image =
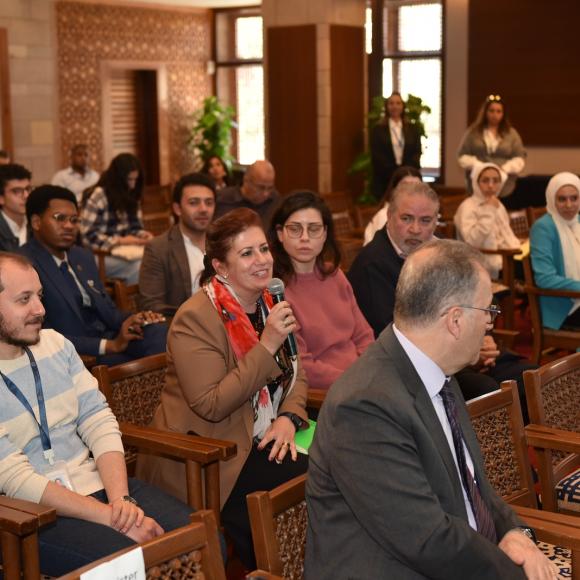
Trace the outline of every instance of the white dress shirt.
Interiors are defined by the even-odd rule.
[[[451,429],[440,392],[447,378],[439,366],[415,345],[393,324],[394,334],[409,358],[427,391],[447,439],[455,464],[460,483],[462,479],[458,463]],[[477,530],[477,525],[474,514],[465,489],[461,482],[461,486],[469,524],[473,529]],[[463,444],[466,462],[471,473],[474,474],[474,467],[472,459],[464,441]]]
[[[3,211],[2,212],[3,216],[6,222],[14,236],[19,239],[19,246],[24,245],[27,241],[27,221],[25,217],[23,221],[22,226],[20,226],[13,220]]]
[[[192,239],[182,233],[190,271],[191,280],[192,296],[199,288],[199,282],[201,274],[204,269],[204,253],[190,240]]]
[[[400,166],[402,164],[404,144],[403,126],[402,121],[396,122],[389,118],[389,126],[391,137],[392,146],[395,158],[396,164]]]

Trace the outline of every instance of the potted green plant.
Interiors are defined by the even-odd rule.
[[[210,96],[203,101],[203,107],[192,115],[193,124],[188,140],[188,145],[197,161],[197,165],[201,165],[211,157],[217,155],[230,167],[233,160],[231,153],[232,135],[232,129],[237,127],[235,120],[235,109],[231,106],[221,105],[215,96]]]
[[[362,152],[356,157],[348,171],[349,174],[359,173],[363,173],[364,177],[364,188],[363,192],[357,199],[358,205],[371,205],[377,203],[377,201],[372,193],[372,180],[373,176],[371,155],[370,150],[370,140],[372,129],[385,117],[384,105],[385,99],[381,96],[377,96],[373,98],[369,112],[367,116],[367,136],[369,140],[366,150]],[[405,104],[405,117],[409,123],[416,125],[421,136],[427,138],[423,117],[425,115],[430,114],[431,110],[423,101],[420,97],[409,94]]]

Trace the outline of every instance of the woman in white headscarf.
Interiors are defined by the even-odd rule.
[[[580,291],[580,178],[571,172],[563,172],[554,175],[548,184],[546,192],[547,213],[534,224],[530,233],[530,241],[532,265],[536,285],[542,288],[565,290]],[[569,328],[580,329],[580,301],[564,297],[540,297],[540,303],[543,325],[552,329]]]
[[[510,224],[509,217],[504,205],[497,199],[507,178],[506,173],[493,163],[480,163],[473,168],[471,175],[473,194],[461,203],[454,217],[458,238],[477,248],[490,250],[503,249],[515,249],[520,247],[520,242],[512,230]],[[498,278],[502,265],[502,255],[485,254],[484,259],[488,270],[492,278]]]

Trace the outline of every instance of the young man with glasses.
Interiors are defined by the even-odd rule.
[[[79,230],[79,220],[76,196],[69,190],[58,186],[44,185],[35,189],[27,200],[26,210],[34,238],[19,250],[30,259],[37,271],[43,287],[43,300],[46,311],[43,327],[55,329],[71,341],[79,354],[97,356],[97,363],[113,365],[165,351],[167,327],[162,315],[147,311],[131,314],[118,310],[106,292],[100,280],[93,255],[87,250],[75,245]]]
[[[247,207],[257,212],[260,216],[265,229],[269,226],[270,218],[279,198],[279,194],[275,188],[275,171],[273,166],[268,160],[258,160],[248,167],[241,186],[234,186],[225,188],[218,192],[216,212],[215,217],[216,219],[230,211],[239,207]]]
[[[12,252],[27,242],[29,236],[26,215],[26,201],[31,190],[31,172],[21,165],[10,163],[5,165],[0,165],[0,251]]]

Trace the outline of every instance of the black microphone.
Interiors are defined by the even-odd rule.
[[[272,278],[268,285],[268,289],[273,298],[273,302],[276,304],[284,301],[284,284],[282,280],[277,278]],[[283,345],[286,352],[289,357],[293,358],[297,358],[297,349],[295,340],[293,333],[289,333]]]

